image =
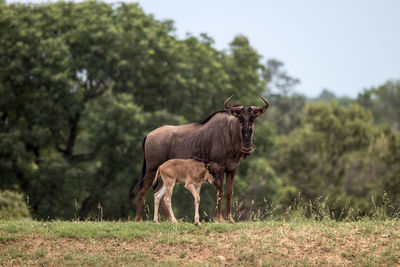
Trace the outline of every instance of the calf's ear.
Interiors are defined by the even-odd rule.
[[[205,168],[208,170],[210,170],[210,163],[205,163]]]

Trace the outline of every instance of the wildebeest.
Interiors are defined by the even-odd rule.
[[[154,186],[161,175],[163,185],[159,190],[155,192],[154,199],[154,222],[158,224],[158,211],[160,200],[163,199],[168,210],[173,223],[177,223],[177,221],[172,210],[171,199],[173,188],[176,182],[181,183],[185,183],[185,187],[192,193],[195,201],[195,211],[194,224],[199,225],[199,214],[200,192],[202,184],[207,183],[218,185],[218,181],[223,175],[224,168],[216,163],[194,157],[183,159],[171,159],[159,166],[154,179],[153,184]]]
[[[142,221],[142,208],[145,194],[151,186],[156,172],[160,165],[170,159],[177,158],[184,158],[190,156],[194,156],[212,161],[225,166],[226,180],[226,217],[232,222],[234,222],[231,213],[231,201],[233,193],[233,183],[236,170],[238,167],[242,158],[253,152],[253,144],[252,139],[254,132],[254,125],[255,119],[264,113],[270,104],[264,97],[260,96],[265,103],[264,107],[235,105],[231,106],[229,102],[232,96],[224,102],[224,110],[216,111],[202,122],[176,126],[167,125],[156,129],[151,132],[144,138],[143,143],[144,159],[142,171],[142,178],[130,191],[131,198],[138,192],[138,198],[136,214],[136,221]],[[218,183],[217,194],[217,210],[216,219],[223,222],[221,207],[223,195],[223,179]],[[166,208],[163,200],[161,200],[161,205],[164,216],[168,216],[168,212]]]

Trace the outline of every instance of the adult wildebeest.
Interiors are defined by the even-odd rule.
[[[216,163],[194,157],[183,159],[171,159],[161,165],[158,169],[154,178],[153,185],[155,185],[160,176],[164,184],[159,190],[155,192],[154,199],[154,222],[158,224],[158,210],[161,199],[163,199],[168,209],[173,224],[177,222],[172,209],[171,199],[174,186],[177,183],[185,183],[185,187],[192,193],[195,201],[195,211],[194,224],[199,225],[199,215],[200,193],[201,187],[203,183],[208,183],[218,185],[218,180],[221,180],[223,176],[224,168]]]
[[[136,214],[136,221],[142,221],[142,208],[145,194],[151,186],[156,172],[160,165],[170,159],[177,158],[185,158],[190,156],[194,156],[214,162],[225,166],[226,180],[226,216],[232,222],[234,222],[231,213],[231,201],[233,193],[233,184],[235,173],[243,157],[250,154],[253,150],[253,146],[252,139],[254,131],[254,123],[256,118],[263,114],[270,104],[264,97],[260,96],[265,103],[264,107],[235,105],[231,106],[229,102],[232,96],[224,102],[224,110],[217,111],[200,123],[194,123],[178,126],[163,126],[152,131],[143,140],[144,161],[142,171],[142,177],[135,187],[131,187],[130,194],[131,199],[138,191],[138,198]],[[216,217],[219,222],[223,220],[221,208],[223,193],[223,178],[219,183],[217,190],[217,212]],[[161,205],[164,216],[168,216],[168,212],[166,208],[163,200],[161,200]]]

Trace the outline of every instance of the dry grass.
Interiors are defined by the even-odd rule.
[[[378,265],[387,266],[400,265],[400,224],[396,221],[366,221],[343,223],[329,221],[325,222],[305,221],[280,222],[274,221],[237,223],[232,225],[228,224],[205,223],[198,227],[185,223],[174,225],[167,223],[156,225],[149,222],[142,223],[124,222],[70,222],[2,221],[0,225],[0,266],[30,265],[49,265],[53,266],[78,265],[104,266],[127,265],[142,266],[146,265],[174,266],[178,265],[191,266],[197,265],[258,266],[305,266],[329,266]]]

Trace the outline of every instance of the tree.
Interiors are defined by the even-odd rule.
[[[398,185],[400,181],[400,169],[399,165],[400,155],[400,135],[397,133],[392,133],[389,131],[387,131],[384,141],[383,148],[384,150],[381,154],[382,159],[385,164],[385,174],[382,178],[383,182],[382,183],[384,191],[388,194],[389,198],[392,200],[394,209],[393,211],[397,212],[400,208],[400,191]]]
[[[134,213],[133,205],[129,204],[127,196],[132,180],[139,179],[142,161],[141,143],[144,136],[151,130],[168,123],[179,124],[200,120],[222,107],[224,99],[233,94],[238,101],[253,103],[264,88],[260,73],[262,66],[259,62],[260,57],[243,36],[235,38],[228,51],[220,51],[214,48],[212,39],[203,33],[200,37],[189,36],[181,41],[175,37],[172,21],[159,21],[148,15],[136,4],[109,5],[105,3],[89,1],[78,3],[19,4],[1,5],[0,28],[0,145],[0,188],[21,191],[29,195],[34,218],[65,218],[95,216],[100,202],[105,218],[127,217]],[[213,193],[208,202],[216,200]],[[177,205],[177,209],[183,210],[184,205]]]
[[[284,64],[278,60],[274,59],[271,59],[267,61],[263,74],[263,77],[267,84],[268,90],[273,94],[289,95],[293,90],[300,82],[300,80],[289,75],[288,75],[286,71],[282,69],[284,66]]]
[[[363,93],[359,94],[358,99],[359,104],[366,108],[371,110],[373,114],[375,123],[380,124],[385,123],[391,126],[393,129],[400,130],[400,81],[389,81],[384,84],[380,86],[375,88],[365,89]]]
[[[240,35],[235,37],[233,41],[230,44],[230,54],[225,56],[225,67],[230,80],[230,85],[227,91],[231,95],[235,95],[235,99],[240,99],[241,103],[248,105],[258,100],[258,96],[263,92],[265,86],[264,82],[260,78],[260,73],[263,69],[263,67],[260,63],[261,56],[250,45],[249,40],[244,36]]]
[[[311,102],[314,103],[331,103],[334,101],[336,101],[339,105],[347,107],[353,102],[356,102],[348,97],[338,97],[333,93],[330,91],[326,89],[323,89],[323,90],[319,96],[315,98],[310,99]]]
[[[296,129],[286,137],[282,137],[279,141],[274,157],[275,162],[274,166],[278,174],[288,178],[291,184],[295,186],[306,200],[310,199],[314,200],[322,196],[329,196],[332,205],[337,215],[339,215],[342,209],[346,207],[348,198],[351,193],[346,189],[346,183],[345,179],[346,175],[348,158],[355,152],[360,153],[366,153],[373,134],[370,124],[371,114],[357,105],[352,105],[347,108],[339,106],[335,102],[329,105],[325,104],[308,104],[305,110],[304,125]]]
[[[283,68],[284,64],[278,60],[270,59],[267,62],[263,72],[263,78],[266,83],[266,87],[265,94],[272,103],[271,108],[264,118],[273,123],[274,124],[278,134],[287,134],[295,128],[300,126],[304,108],[306,101],[306,97],[302,95],[293,92],[295,87],[300,83],[299,79],[291,77]]]

